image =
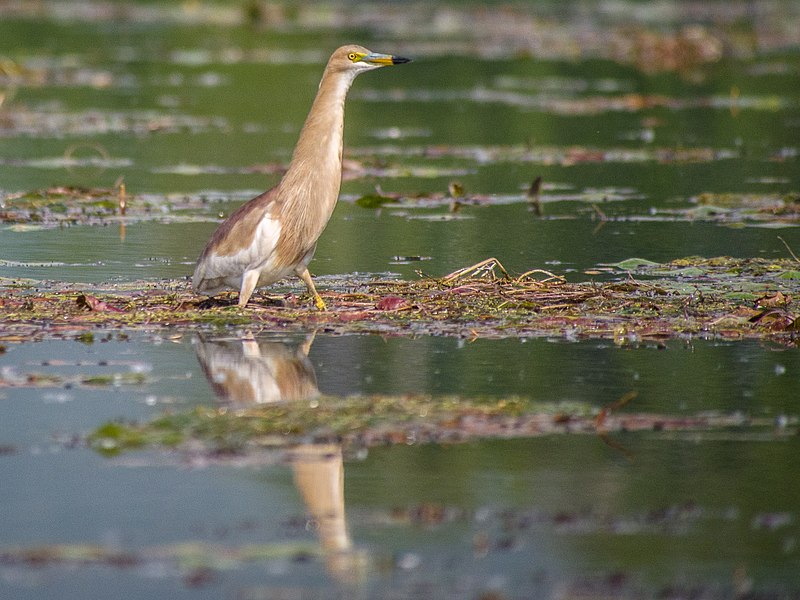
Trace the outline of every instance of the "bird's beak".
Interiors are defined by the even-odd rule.
[[[383,66],[401,64],[411,62],[411,59],[403,57],[386,54],[376,53],[370,53],[362,59],[365,62],[372,64]]]

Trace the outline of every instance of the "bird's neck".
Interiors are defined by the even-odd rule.
[[[316,210],[331,213],[338,198],[341,181],[344,111],[345,99],[354,77],[351,73],[333,72],[327,68],[320,83],[318,92],[302,129],[289,167],[280,185],[286,190],[293,203],[305,205],[303,210],[309,210],[313,205]]]

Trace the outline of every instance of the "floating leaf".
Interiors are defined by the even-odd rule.
[[[125,312],[121,309],[110,305],[105,302],[100,300],[94,296],[90,295],[82,294],[76,298],[77,305],[81,308],[97,312]]]
[[[706,271],[699,267],[693,266],[690,266],[679,269],[671,270],[671,274],[675,276],[691,278],[700,277],[706,274]]]
[[[615,267],[622,270],[635,270],[641,267],[646,266],[646,267],[659,266],[659,263],[640,258],[631,258],[615,263],[605,263],[603,265]]]
[[[40,231],[48,228],[47,226],[43,225],[27,224],[20,223],[9,226],[5,229],[15,232],[19,232],[23,233]]]
[[[791,303],[792,299],[791,297],[779,291],[768,295],[766,295],[761,297],[756,300],[756,307],[763,308],[785,306]]]
[[[386,311],[397,310],[408,305],[407,301],[403,298],[398,296],[391,296],[386,296],[380,299],[376,305],[376,309]]]
[[[376,194],[368,194],[363,196],[362,196],[355,201],[355,204],[363,208],[374,209],[379,208],[385,204],[396,201],[393,198]]]

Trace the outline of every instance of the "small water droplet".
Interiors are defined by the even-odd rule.
[[[407,570],[412,570],[418,568],[422,561],[420,556],[417,554],[408,552],[404,554],[398,558],[397,565],[400,569]]]

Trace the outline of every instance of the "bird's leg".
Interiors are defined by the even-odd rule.
[[[312,345],[314,341],[317,331],[313,330],[306,338],[303,343],[299,346],[299,350],[301,351],[304,356],[308,356]]]
[[[244,308],[249,300],[257,284],[260,273],[256,270],[248,270],[243,274],[238,305],[240,308]]]
[[[318,293],[315,287],[310,273],[306,267],[303,270],[297,273],[298,277],[305,283],[309,292],[314,299],[315,305],[318,310],[326,310],[326,304]]]

